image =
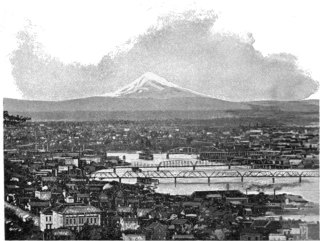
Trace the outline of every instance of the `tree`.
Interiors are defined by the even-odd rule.
[[[85,223],[81,231],[77,232],[76,234],[76,238],[80,240],[105,240],[108,234],[108,232],[106,228],[99,226],[90,225],[87,223]]]
[[[187,145],[191,145],[191,143],[193,140],[193,138],[191,137],[187,137],[187,141],[186,139]]]
[[[36,240],[41,239],[42,235],[42,234],[38,227],[35,226],[33,220],[22,221],[20,217],[16,215],[16,213],[12,210],[8,208],[5,208],[5,218],[9,221],[5,223],[5,239],[8,240]]]

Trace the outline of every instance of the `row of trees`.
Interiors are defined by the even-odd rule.
[[[25,117],[17,115],[18,116],[10,115],[9,115],[8,111],[4,111],[4,115],[3,113],[4,119],[4,123],[6,126],[9,125],[15,125],[25,122],[29,120],[31,120],[31,118],[29,117]]]

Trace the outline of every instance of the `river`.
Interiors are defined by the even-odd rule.
[[[313,178],[303,177],[301,184],[298,177],[290,178],[275,178],[275,183],[272,183],[272,178],[261,177],[257,178],[251,178],[245,177],[242,183],[240,177],[236,177],[234,178],[211,178],[209,186],[207,178],[181,178],[177,179],[177,184],[174,183],[174,179],[161,179],[156,192],[163,193],[169,193],[173,195],[191,195],[194,191],[217,190],[224,190],[228,189],[233,190],[238,190],[248,194],[256,194],[262,191],[267,194],[273,194],[275,188],[277,194],[285,193],[290,194],[300,195],[308,201],[319,205],[319,178]],[[158,164],[163,161],[169,161],[166,158],[166,153],[162,154],[154,154],[154,160],[150,161],[138,160],[138,153],[107,153],[111,156],[118,156],[121,158],[126,155],[126,162],[133,163]],[[225,171],[238,171],[242,173],[248,171],[269,171],[273,172],[280,171],[286,171],[286,169],[277,170],[271,169],[249,169],[243,166],[233,166],[230,170],[226,167],[216,166],[218,167],[197,167],[196,171],[202,171],[210,175],[214,171],[227,170]],[[170,155],[170,160],[189,160],[193,162],[197,162],[196,155],[188,155],[180,154],[178,155]],[[169,171],[174,174],[177,174],[182,171],[192,171],[192,167],[182,167],[180,168],[161,168],[161,171]],[[123,179],[123,183],[135,183],[136,179]],[[128,168],[129,169],[117,169],[117,174],[120,175],[126,171],[132,169]],[[287,171],[296,171],[298,172],[309,171],[305,169],[287,169]],[[141,169],[144,171],[155,171],[156,169]],[[113,172],[112,168],[107,171]]]

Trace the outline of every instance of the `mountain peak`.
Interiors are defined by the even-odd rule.
[[[141,85],[152,83],[158,83],[165,86],[172,87],[178,87],[178,85],[174,84],[159,76],[151,72],[147,72],[140,77],[134,81]]]
[[[149,98],[162,99],[171,98],[198,97],[211,97],[181,87],[175,84],[170,82],[163,78],[151,72],[147,72],[135,80],[131,83],[116,91],[112,93],[105,94],[104,96],[115,97],[120,97],[141,98]]]

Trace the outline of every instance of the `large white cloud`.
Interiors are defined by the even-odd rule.
[[[146,72],[153,72],[175,83],[190,89],[222,99],[236,101],[260,100],[264,99],[283,100],[296,100],[305,98],[316,91],[318,86],[314,80],[298,66],[296,57],[290,54],[284,53],[275,54],[265,57],[253,47],[254,39],[252,33],[245,37],[240,37],[234,34],[224,34],[211,31],[217,17],[213,12],[207,12],[197,13],[190,11],[180,15],[170,15],[160,18],[156,26],[151,26],[147,32],[131,40],[118,51],[105,56],[97,65],[66,64],[45,54],[30,31],[22,31],[19,35],[20,45],[18,49],[12,53],[11,61],[13,68],[12,72],[17,85],[25,98],[47,100],[58,100],[91,96],[113,91],[132,81]]]

